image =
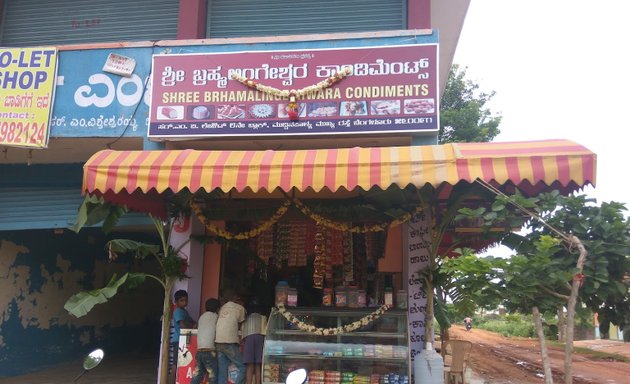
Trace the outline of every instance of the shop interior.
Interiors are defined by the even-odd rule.
[[[288,212],[274,224],[257,236],[241,241],[231,241],[223,246],[221,288],[230,286],[239,290],[245,302],[255,297],[269,312],[276,302],[276,286],[287,286],[287,307],[324,307],[328,306],[356,308],[375,307],[388,301],[392,303],[396,292],[401,290],[401,270],[394,271],[390,268],[378,267],[386,264],[386,256],[394,258],[402,255],[386,255],[387,231],[355,233],[319,225],[312,219],[293,209]],[[226,221],[226,229],[233,233],[244,233],[260,225],[260,221]],[[339,220],[339,225],[352,227],[353,223]],[[337,302],[335,293],[341,294],[342,302]]]

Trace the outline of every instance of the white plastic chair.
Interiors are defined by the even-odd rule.
[[[460,340],[447,340],[444,344],[441,352],[445,362],[444,376],[445,384],[467,384],[465,381],[465,372],[472,347],[472,343],[470,341]]]

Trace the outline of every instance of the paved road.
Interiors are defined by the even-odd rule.
[[[88,372],[77,381],[77,384],[157,384],[157,359],[150,356],[106,356],[102,363],[92,371]],[[0,378],[0,384],[70,384],[82,371],[82,361],[63,363],[58,366],[37,373],[11,378]],[[470,384],[484,384],[484,380],[473,373],[472,379]]]
[[[143,355],[121,355],[117,356],[107,355],[100,365],[93,370],[88,372],[77,381],[77,384],[156,384],[157,380],[157,366],[158,360],[157,356]],[[63,384],[72,383],[75,378],[83,371],[82,366],[82,358],[77,361],[64,363],[48,369],[35,373],[18,377],[6,378],[0,378],[0,384]]]
[[[145,354],[130,354],[128,355],[108,355],[99,366],[92,371],[88,372],[78,380],[76,384],[157,384],[157,355]],[[0,378],[0,384],[62,384],[71,383],[82,371],[82,360],[72,361],[32,374],[9,378]],[[619,341],[595,340],[591,341],[577,341],[576,345],[606,352],[624,354],[630,358],[630,345]],[[473,372],[470,384],[484,384],[485,380]]]

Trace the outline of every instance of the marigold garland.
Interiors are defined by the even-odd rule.
[[[284,305],[281,304],[277,306],[278,312],[287,320],[299,329],[314,334],[327,336],[328,335],[336,335],[344,333],[350,333],[368,325],[379,318],[392,307],[389,305],[383,305],[375,311],[352,323],[338,327],[332,328],[319,328],[304,322],[285,309]]]
[[[243,76],[238,73],[232,73],[232,78],[249,87],[270,95],[284,98],[289,100],[287,107],[287,113],[291,119],[298,119],[298,110],[297,99],[301,98],[310,93],[315,93],[331,86],[352,73],[352,67],[344,67],[343,69],[331,76],[315,84],[300,89],[282,90],[269,86],[264,85],[256,81]]]
[[[211,224],[209,220],[205,217],[201,208],[199,205],[192,201],[190,203],[192,210],[204,226],[211,232],[216,235],[230,240],[234,239],[239,240],[244,240],[256,237],[276,223],[287,211],[292,202],[288,198],[269,220],[263,222],[257,227],[248,231],[238,233],[234,233],[218,227]]]
[[[395,227],[410,220],[413,215],[423,211],[423,206],[417,206],[413,214],[407,212],[400,217],[389,222],[378,224],[355,226],[350,226],[345,223],[335,222],[317,214],[312,211],[300,201],[294,198],[293,201],[295,205],[303,214],[316,222],[316,223],[329,228],[345,232],[358,233],[379,232],[387,230],[389,228]]]
[[[388,222],[378,224],[351,226],[343,222],[336,222],[332,220],[315,213],[300,201],[296,198],[290,199],[288,198],[270,219],[262,223],[257,227],[248,231],[238,233],[234,233],[218,227],[211,224],[209,220],[205,217],[200,206],[192,201],[190,203],[192,210],[200,221],[214,235],[228,239],[244,240],[256,237],[276,223],[288,210],[293,203],[303,214],[322,226],[340,231],[361,234],[372,232],[381,232],[407,222],[416,214],[422,212],[424,208],[421,206],[416,207],[413,213],[407,212],[400,217]]]

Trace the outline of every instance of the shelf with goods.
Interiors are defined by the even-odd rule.
[[[284,381],[288,373],[295,369],[303,368],[308,371],[309,383],[320,384],[409,384],[409,367],[407,315],[406,310],[390,309],[367,324],[351,332],[337,332],[324,335],[300,329],[284,317],[278,310],[274,308],[269,319],[263,357],[263,382],[267,384]],[[362,319],[373,313],[375,308],[303,308],[287,308],[290,314],[305,324],[309,324],[321,330],[339,328]]]

